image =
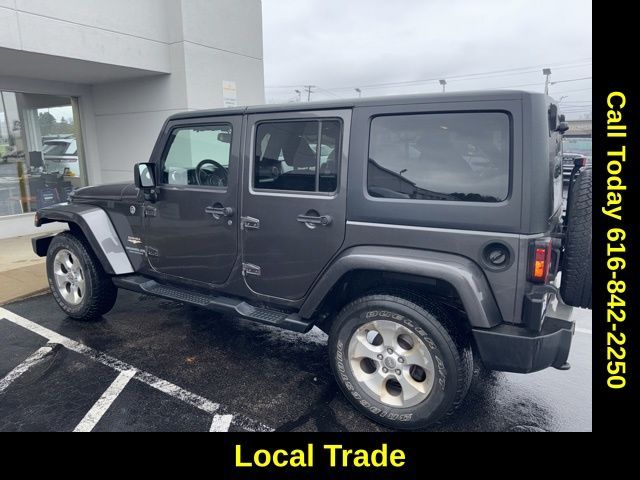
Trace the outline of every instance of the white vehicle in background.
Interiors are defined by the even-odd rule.
[[[57,172],[65,176],[80,177],[80,168],[77,150],[77,143],[75,139],[71,138],[58,138],[44,141],[42,150],[47,173],[52,173]]]

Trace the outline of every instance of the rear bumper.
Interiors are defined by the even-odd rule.
[[[473,333],[482,362],[488,369],[508,372],[527,373],[538,371],[550,367],[560,368],[566,365],[576,324],[568,320],[546,315],[541,331],[533,331],[527,328],[504,324],[490,329],[474,329]]]

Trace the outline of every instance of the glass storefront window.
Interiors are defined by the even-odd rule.
[[[77,115],[77,99],[68,97],[10,92],[2,91],[0,95],[0,216],[4,216],[28,213],[49,205],[67,201],[69,194],[74,190],[87,184],[81,147],[81,131]]]

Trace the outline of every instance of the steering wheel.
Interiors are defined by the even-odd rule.
[[[198,185],[221,186],[227,186],[228,182],[228,172],[223,166],[214,160],[210,159],[204,159],[195,167],[195,175]],[[213,166],[213,171],[210,172],[206,171],[206,178],[202,179],[203,168],[207,165]]]

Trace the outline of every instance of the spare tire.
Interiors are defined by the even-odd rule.
[[[592,309],[592,172],[591,168],[585,168],[579,174],[570,188],[566,220],[566,232],[562,262],[562,274],[560,291],[563,301],[570,306]]]

